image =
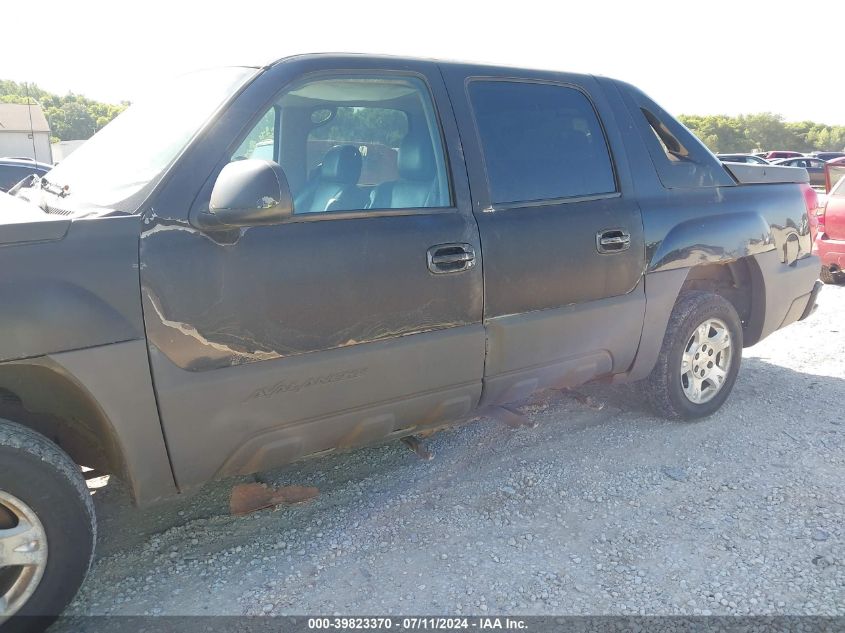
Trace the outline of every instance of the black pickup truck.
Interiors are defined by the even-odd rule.
[[[643,380],[658,413],[681,420],[708,416],[724,403],[739,371],[742,349],[810,313],[815,307],[820,263],[812,253],[807,209],[816,203],[803,169],[723,164],[687,130],[637,88],[602,77],[371,56],[311,55],[288,58],[263,67],[230,67],[189,74],[162,88],[160,97],[138,102],[44,177],[29,177],[0,198],[0,619],[20,614],[57,614],[73,596],[91,563],[96,522],[80,465],[124,480],[139,504],[182,492],[215,478],[251,473],[297,460],[456,423],[482,407],[517,401],[540,389],[572,387],[596,379],[618,382]]]

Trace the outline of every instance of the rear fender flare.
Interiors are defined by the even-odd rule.
[[[775,234],[766,220],[759,213],[733,213],[696,218],[679,224],[672,228],[655,250],[647,268],[648,273],[687,268],[703,264],[724,263],[772,250],[776,247]]]

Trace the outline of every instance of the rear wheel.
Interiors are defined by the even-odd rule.
[[[41,629],[63,610],[74,596],[85,576],[92,560],[96,527],[92,501],[80,469],[59,447],[45,437],[16,423],[0,420],[0,627],[4,631],[28,631]],[[30,618],[17,618],[13,616],[37,616]]]
[[[718,294],[697,291],[681,294],[674,308],[668,324],[658,361],[648,379],[648,394],[650,400],[659,413],[674,419],[693,419],[708,416],[720,408],[732,390],[740,366],[742,351],[742,329],[740,319],[732,304]]]

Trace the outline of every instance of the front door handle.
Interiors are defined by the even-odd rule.
[[[474,266],[475,262],[475,253],[473,248],[470,244],[462,243],[452,243],[433,246],[427,250],[427,264],[430,272],[437,274],[460,272],[468,269]]]
[[[598,252],[604,254],[610,254],[625,251],[629,249],[631,242],[631,238],[630,233],[622,229],[610,229],[601,231],[596,234],[596,247]]]

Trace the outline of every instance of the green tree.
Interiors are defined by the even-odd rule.
[[[96,130],[96,123],[88,109],[82,104],[72,101],[63,104],[58,108],[48,108],[45,114],[51,124],[52,133],[61,140],[86,139],[93,135]]]
[[[69,140],[86,139],[106,125],[130,104],[126,101],[116,104],[111,104],[94,101],[84,96],[71,93],[62,96],[50,93],[33,84],[16,82],[7,80],[0,80],[0,102],[28,104],[39,104],[44,112],[51,130],[53,140]]]
[[[723,115],[711,115],[709,116],[681,116],[680,120],[698,136],[711,150],[721,152],[740,152],[745,151],[745,141],[737,119]]]
[[[810,121],[792,122],[784,122],[782,116],[772,113],[759,113],[732,117],[725,115],[682,115],[678,118],[713,151],[723,153],[762,150],[787,149],[802,152],[832,150],[836,151],[845,150],[845,126],[830,126]]]

